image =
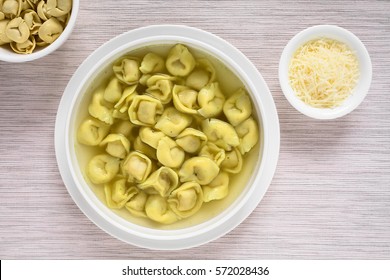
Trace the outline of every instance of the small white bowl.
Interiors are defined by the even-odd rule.
[[[271,93],[261,75],[253,64],[239,51],[227,42],[212,34],[201,30],[185,26],[171,25],[159,25],[136,29],[123,34],[102,45],[83,62],[74,74],[65,90],[58,109],[55,130],[55,146],[57,161],[61,175],[70,195],[82,211],[98,226],[113,236],[128,243],[138,246],[152,249],[171,250],[183,249],[200,245],[215,239],[227,233],[241,223],[256,207],[268,189],[276,168],[279,152],[280,135],[278,117]],[[115,60],[129,52],[151,47],[155,45],[172,46],[178,43],[185,44],[195,51],[212,56],[220,61],[238,77],[239,77],[247,89],[253,101],[253,110],[259,121],[261,137],[258,151],[251,152],[247,159],[253,159],[253,168],[245,168],[236,182],[242,184],[242,190],[227,208],[217,215],[206,221],[196,224],[189,224],[180,228],[154,228],[135,223],[123,218],[105,205],[92,190],[84,178],[81,170],[85,167],[78,160],[76,152],[75,130],[80,119],[76,114],[83,111],[83,103],[88,100],[87,89],[106,72]]]
[[[306,29],[300,32],[291,39],[285,47],[280,58],[279,69],[279,79],[280,85],[285,96],[292,106],[304,115],[318,119],[333,119],[344,116],[354,110],[364,99],[368,92],[371,83],[372,75],[372,69],[371,60],[368,52],[362,42],[351,32],[343,28],[333,25],[318,25]],[[346,44],[351,50],[355,51],[359,65],[360,77],[356,86],[351,94],[340,106],[333,108],[316,108],[307,104],[298,98],[290,85],[288,75],[288,70],[291,59],[297,49],[309,41],[320,38],[327,38],[339,41]]]
[[[72,7],[71,15],[67,24],[64,30],[60,36],[51,44],[42,48],[38,48],[30,54],[19,54],[14,52],[8,48],[0,47],[0,60],[2,61],[16,63],[25,62],[35,60],[43,57],[53,52],[59,48],[69,37],[72,32],[75,25],[78,12],[79,8],[79,0],[73,0]]]

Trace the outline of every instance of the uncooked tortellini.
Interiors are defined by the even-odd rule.
[[[203,192],[201,187],[198,183],[194,182],[186,182],[172,192],[168,199],[168,203],[171,209],[181,218],[186,218],[193,215],[199,210],[203,203]]]
[[[29,38],[30,34],[30,30],[27,24],[21,17],[19,17],[12,19],[7,25],[5,31],[6,36],[10,39],[8,40],[18,43],[22,43],[26,41]]]
[[[9,44],[10,48],[16,53],[21,54],[31,54],[36,48],[36,46],[43,47],[52,43],[61,35],[69,19],[72,8],[72,0],[19,0],[0,0],[0,45]]]
[[[140,152],[145,155],[151,159],[157,159],[157,153],[156,149],[150,146],[142,141],[140,136],[139,136],[137,137],[136,137],[133,144],[134,150]]]
[[[53,43],[61,34],[63,31],[63,27],[61,23],[55,18],[50,18],[46,21],[45,21],[39,29],[38,34],[40,39],[45,42],[49,44]]]
[[[206,211],[199,211],[207,203],[211,214],[222,210],[212,208],[217,200],[232,200],[225,197],[229,196],[231,176],[239,176],[243,168],[246,155],[259,141],[259,127],[252,114],[252,102],[245,88],[233,88],[230,83],[224,83],[210,58],[202,57],[195,57],[185,45],[177,44],[171,48],[167,56],[159,55],[164,52],[147,52],[142,57],[129,53],[118,59],[112,64],[112,72],[105,71],[107,77],[93,86],[87,116],[78,128],[77,139],[80,144],[76,146],[87,150],[86,155],[92,155],[85,172],[91,182],[104,187],[105,203],[108,207],[141,219],[148,219],[153,224],[172,224],[188,218],[198,220],[194,216],[202,218]],[[25,12],[27,25],[31,28],[51,18],[51,14],[67,10],[66,1],[54,0],[50,2],[40,1],[38,17],[33,13]],[[4,35],[9,19],[0,21],[0,44],[9,38]],[[231,195],[235,195],[239,192],[235,190]]]

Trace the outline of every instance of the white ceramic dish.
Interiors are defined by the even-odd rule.
[[[75,25],[78,13],[79,7],[79,0],[73,0],[72,7],[71,15],[69,20],[62,34],[51,44],[45,47],[38,49],[34,50],[34,52],[30,54],[19,54],[14,52],[8,48],[0,47],[0,60],[13,63],[17,63],[30,61],[38,59],[43,57],[57,50],[60,46],[64,44],[69,37],[72,32]]]
[[[270,184],[276,168],[279,152],[280,137],[278,116],[271,94],[261,75],[254,66],[241,52],[225,41],[216,36],[204,31],[186,26],[168,25],[160,25],[141,28],[124,33],[101,46],[84,61],[74,74],[65,90],[59,106],[56,122],[55,133],[55,145],[57,161],[62,178],[71,196],[82,211],[98,226],[113,236],[128,243],[138,246],[152,249],[171,250],[183,249],[200,245],[215,239],[227,233],[241,223],[255,208],[262,199]],[[243,81],[251,96],[257,114],[261,120],[262,146],[262,151],[255,165],[255,170],[249,179],[247,185],[237,199],[225,210],[215,217],[205,222],[187,228],[168,230],[161,230],[145,227],[129,222],[116,214],[99,200],[85,181],[81,173],[75,153],[74,142],[74,115],[83,93],[100,69],[131,50],[144,46],[159,44],[175,44],[179,42],[212,55],[221,61],[237,75]]]
[[[332,119],[344,116],[354,110],[364,99],[368,92],[371,83],[372,75],[372,67],[369,54],[361,41],[351,32],[343,28],[332,25],[318,25],[306,29],[300,32],[291,39],[285,47],[280,58],[279,69],[279,77],[280,85],[285,96],[292,106],[304,115],[318,119]],[[344,43],[355,52],[359,63],[360,77],[358,82],[350,97],[345,100],[342,105],[334,108],[315,108],[305,103],[296,96],[289,83],[288,74],[288,70],[289,64],[293,55],[297,49],[307,42],[324,37],[339,41]]]

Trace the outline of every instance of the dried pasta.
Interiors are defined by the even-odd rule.
[[[5,46],[9,45],[10,49],[19,54],[31,54],[38,47],[43,47],[52,43],[61,35],[69,20],[72,8],[72,0],[0,0],[0,44]]]

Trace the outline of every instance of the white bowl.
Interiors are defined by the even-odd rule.
[[[95,224],[113,236],[128,243],[138,246],[153,249],[175,250],[197,246],[215,239],[227,233],[243,221],[256,207],[264,195],[269,186],[276,168],[279,152],[280,137],[278,116],[271,94],[261,75],[254,66],[241,52],[225,41],[207,32],[186,26],[166,25],[159,25],[136,29],[123,34],[102,45],[83,62],[74,74],[65,90],[59,106],[56,122],[55,133],[55,145],[57,161],[62,178],[69,192],[77,205]],[[74,134],[77,120],[75,116],[83,100],[83,94],[101,72],[115,60],[130,51],[143,47],[164,44],[173,45],[180,42],[188,46],[192,49],[211,55],[221,61],[241,79],[248,90],[253,101],[255,114],[259,117],[261,128],[261,143],[258,154],[252,153],[255,159],[253,172],[248,175],[248,183],[235,200],[223,212],[212,218],[199,224],[188,226],[178,229],[156,229],[133,223],[123,218],[108,208],[97,197],[83,177],[75,151],[75,138]]]
[[[370,87],[372,76],[372,67],[369,54],[361,41],[351,32],[343,28],[332,25],[318,25],[306,29],[300,32],[291,39],[285,47],[280,58],[279,69],[279,79],[280,85],[285,96],[292,106],[304,115],[318,119],[332,119],[344,116],[354,110],[364,99]],[[320,38],[327,38],[339,41],[346,44],[351,50],[355,51],[358,60],[360,73],[360,77],[357,84],[352,93],[340,106],[333,108],[315,108],[307,104],[298,98],[290,85],[288,75],[288,70],[291,59],[297,49],[309,41]]]
[[[71,15],[67,24],[62,34],[51,44],[42,48],[38,47],[30,54],[19,54],[14,52],[8,48],[0,47],[0,60],[3,61],[15,63],[25,62],[35,60],[43,57],[57,50],[60,46],[64,44],[69,37],[72,32],[75,25],[78,12],[79,8],[79,0],[73,0],[72,7]]]

